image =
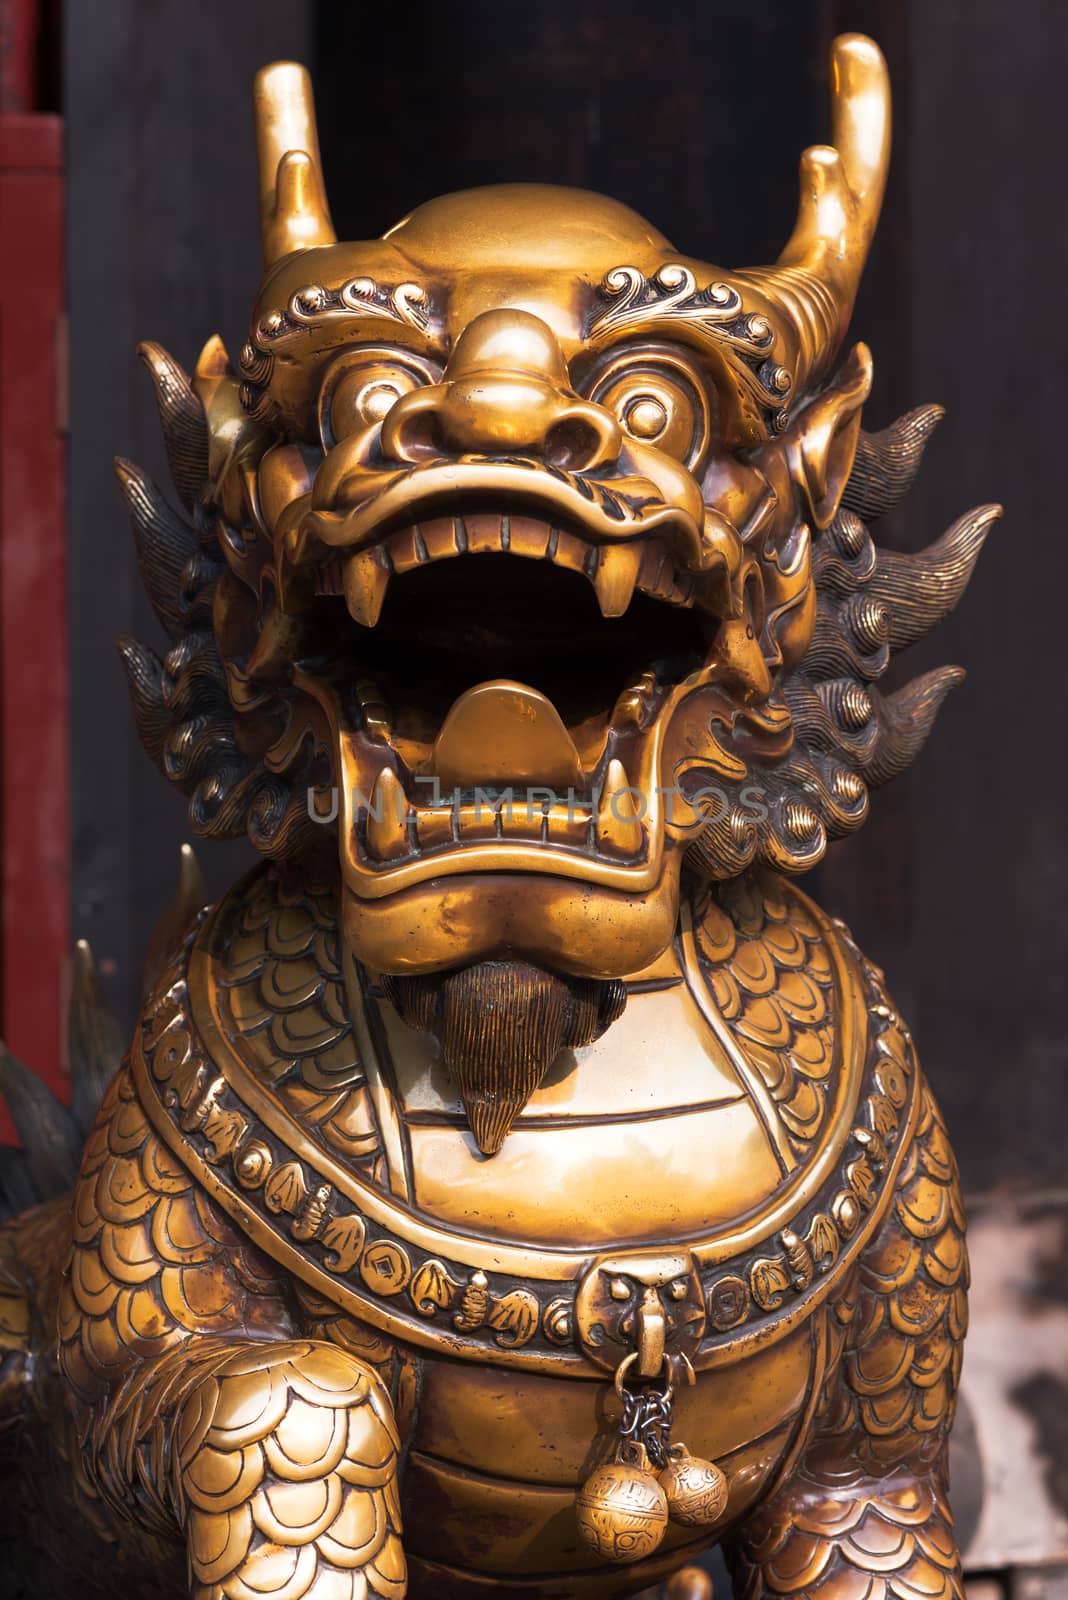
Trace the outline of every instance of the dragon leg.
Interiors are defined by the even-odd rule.
[[[398,1442],[389,1397],[373,1369],[341,1349],[307,1340],[237,1350],[202,1380],[184,1405],[177,1437],[194,1600],[249,1600],[266,1596],[289,1600],[363,1600],[366,1595],[401,1600],[406,1590],[397,1481]]]
[[[158,1594],[189,1593],[197,1600],[401,1600],[407,1590],[397,1487],[398,1441],[390,1397],[374,1369],[352,1353],[324,1341],[300,1338],[283,1285],[271,1264],[237,1233],[151,1130],[125,1070],[109,1090],[87,1149],[74,1201],[74,1244],[59,1306],[61,1368],[73,1392],[80,1466],[97,1527],[107,1518],[140,1540],[143,1568],[159,1576]],[[189,1581],[178,1577],[184,1567],[178,1541],[185,1542]]]
[[[781,1490],[742,1525],[729,1550],[739,1600],[792,1596],[827,1600],[963,1600],[960,1560],[947,1493],[947,1451],[966,1324],[967,1262],[963,1210],[956,1167],[936,1105],[926,1088],[919,1124],[902,1169],[890,1212],[860,1265],[857,1293],[838,1313],[848,1323],[842,1360],[830,1383],[814,1439]]]

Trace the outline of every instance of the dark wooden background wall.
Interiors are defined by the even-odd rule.
[[[111,467],[114,454],[126,456],[169,483],[150,381],[133,352],[138,341],[155,338],[190,369],[207,337],[218,330],[232,352],[241,349],[260,262],[250,89],[253,72],[278,56],[312,60],[312,8],[301,0],[105,0],[65,5],[65,101],[68,147],[68,270],[70,329],[70,511],[72,802],[72,927],[90,940],[124,1024],[131,1026],[136,1013],[141,961],[154,920],[174,888],[180,843],[189,836],[183,798],[162,779],[136,743],[114,638],[125,631],[162,646],[163,636],[143,596],[127,521]],[[251,850],[237,844],[199,851],[212,892],[220,891],[251,859]]]
[[[140,952],[174,874],[184,809],[135,746],[112,636],[123,629],[154,638],[108,462],[116,450],[162,472],[150,387],[131,354],[137,338],[158,338],[188,365],[212,331],[239,345],[258,267],[249,81],[256,65],[289,54],[314,66],[334,218],[350,234],[376,232],[435,191],[505,178],[562,181],[608,190],[646,213],[684,249],[730,266],[773,257],[791,224],[799,149],[826,136],[826,45],[841,27],[871,30],[889,55],[898,102],[891,190],[854,328],[876,351],[872,426],[925,399],[948,405],[917,488],[889,532],[905,548],[927,543],[965,506],[996,497],[1008,505],[960,612],[917,657],[915,669],[954,659],[970,669],[915,771],[878,797],[866,832],[834,850],[813,886],[888,970],[951,1117],[969,1188],[1062,1182],[1068,1036],[1063,1017],[1065,842],[1059,707],[1064,690],[1064,600],[1068,566],[1061,483],[1068,335],[1061,297],[1068,247],[1062,189],[1068,8],[1051,0],[764,0],[681,0],[660,10],[634,0],[455,0],[382,9],[296,0],[107,0],[67,6],[66,107],[69,134],[71,343],[71,600],[75,929],[92,939],[126,1022],[134,1017]],[[222,887],[247,854],[241,846],[201,849],[212,885]]]

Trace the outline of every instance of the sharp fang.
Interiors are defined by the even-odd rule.
[[[289,671],[306,626],[304,621],[275,607],[268,614],[264,620],[255,646],[249,658],[247,669],[249,679],[265,679],[269,681]]]
[[[622,616],[628,608],[632,598],[643,554],[642,542],[638,540],[630,543],[608,544],[600,547],[593,582],[602,613],[607,618]]]
[[[718,618],[730,617],[733,607],[730,575],[725,561],[713,561],[705,571],[692,575],[694,603],[700,608]]]
[[[380,860],[391,860],[408,853],[406,820],[407,801],[403,788],[392,769],[385,767],[379,771],[370,800],[367,820],[366,839],[368,854]]]
[[[609,762],[599,802],[597,824],[597,838],[600,848],[616,853],[631,856],[637,854],[642,844],[642,831],[634,792],[629,786],[625,770],[621,762],[614,758]]]
[[[655,676],[651,671],[647,671],[637,680],[625,688],[616,703],[612,717],[613,725],[620,728],[630,726],[640,730],[643,726],[655,686]]]
[[[383,699],[376,682],[372,680],[359,680],[356,685],[356,693],[364,721],[365,728],[370,738],[384,741],[389,739],[392,729],[392,722],[389,707]]]
[[[378,558],[377,552],[367,551],[353,556],[345,563],[343,579],[344,594],[349,612],[355,621],[368,628],[373,628],[378,622],[389,583],[390,573]]]

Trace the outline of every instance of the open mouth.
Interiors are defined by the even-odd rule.
[[[329,674],[306,675],[305,685],[325,701],[342,753],[347,872],[372,899],[432,875],[474,871],[531,870],[624,885],[655,876],[662,850],[664,801],[658,790],[659,732],[669,703],[701,678],[719,621],[696,603],[693,584],[655,537],[607,546],[525,514],[476,509],[395,530],[354,554],[340,551],[316,569],[320,605],[333,606]],[[372,625],[352,564],[370,562],[384,575]],[[622,573],[612,567],[614,554],[625,558]]]

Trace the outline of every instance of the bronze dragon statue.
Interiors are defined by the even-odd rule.
[[[832,143],[803,155],[798,223],[776,266],[728,272],[687,258],[625,206],[590,193],[530,185],[483,188],[428,202],[373,242],[337,243],[326,207],[308,75],[290,63],[265,68],[255,88],[265,274],[236,365],[213,337],[189,377],[158,345],[140,350],[154,380],[179,510],[131,463],[117,463],[150,599],[171,643],[165,657],[122,640],[139,735],[205,839],[248,834],[264,861],[212,908],[187,892],[154,941],[149,998],[91,1124],[74,1190],[4,1225],[0,1283],[7,1502],[67,1575],[35,1593],[277,1600],[623,1597],[666,1583],[676,1595],[708,1592],[685,1564],[722,1539],[740,1596],[934,1600],[963,1593],[944,1469],[966,1316],[964,1222],[953,1154],[906,1029],[874,967],[792,881],[865,819],[869,793],[913,760],[959,670],[945,667],[883,694],[877,686],[892,657],[930,629],[960,598],[997,507],[975,509],[919,555],[877,548],[868,528],[906,492],[940,411],[927,405],[878,434],[860,429],[873,369],[864,345],[839,355],[883,192],[889,145],[888,75],[876,45],[854,34],[833,45]]]

